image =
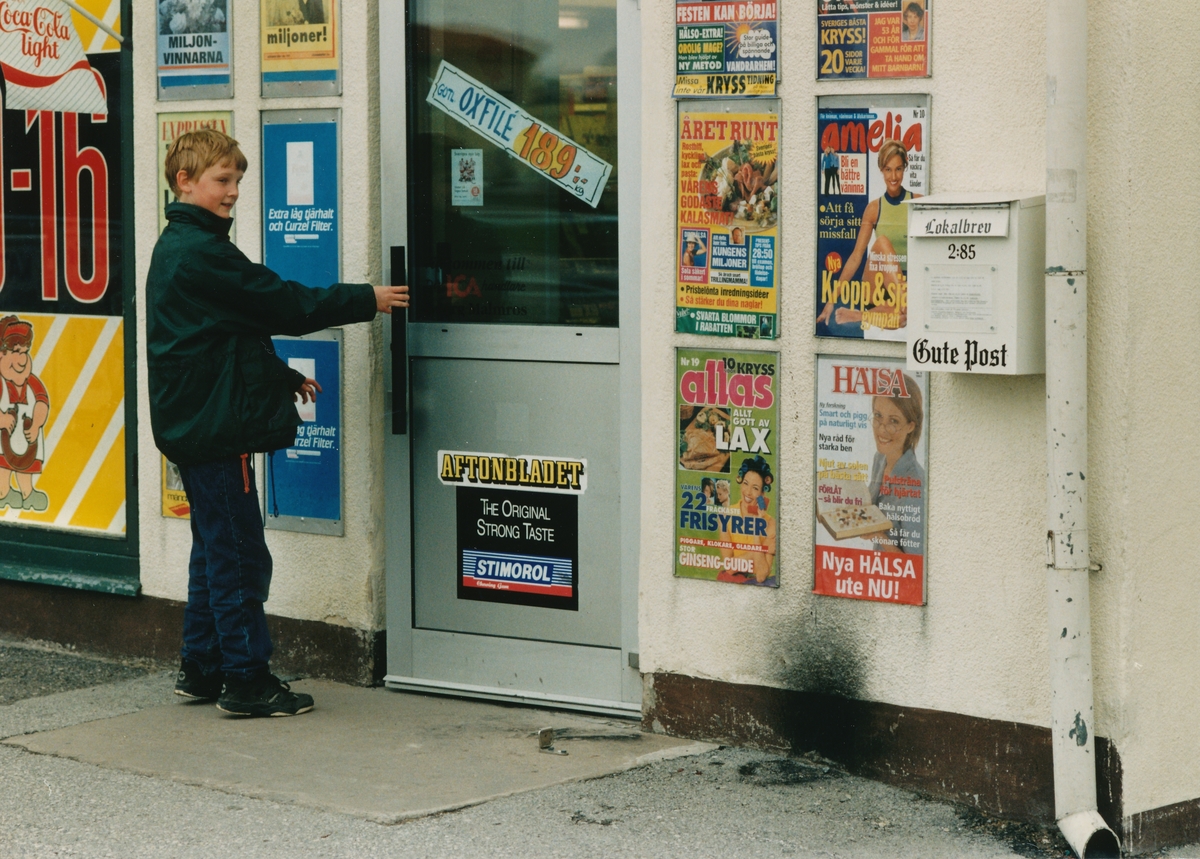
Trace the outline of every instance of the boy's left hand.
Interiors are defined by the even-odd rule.
[[[393,308],[409,308],[409,288],[406,284],[402,286],[374,286],[377,311],[390,314]]]
[[[301,404],[306,404],[310,401],[315,402],[318,392],[322,392],[321,385],[314,379],[306,378],[299,388],[296,392],[296,397]]]

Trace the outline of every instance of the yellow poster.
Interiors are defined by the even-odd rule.
[[[232,136],[232,113],[228,111],[211,111],[204,112],[164,113],[158,115],[159,130],[158,135],[158,168],[160,233],[166,226],[165,206],[175,201],[175,196],[171,191],[165,175],[165,161],[167,153],[172,143],[183,134],[201,129],[213,129]]]
[[[185,519],[190,519],[190,505],[185,492],[178,467],[162,455],[161,481],[162,497],[162,516],[166,518]]]
[[[777,335],[779,228],[779,173],[780,127],[776,101],[773,112],[739,113],[681,111],[679,118],[676,257],[677,289],[676,328],[677,332],[773,340]]]
[[[261,68],[265,95],[276,94],[269,91],[274,83],[292,86],[298,84],[337,85],[339,65],[338,0],[262,0],[260,7]]]
[[[0,317],[0,517],[2,521],[119,535],[126,531],[124,356],[123,321],[120,317],[26,314]]]

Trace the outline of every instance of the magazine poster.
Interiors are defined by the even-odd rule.
[[[165,456],[161,456],[161,492],[162,498],[161,513],[164,518],[177,519],[190,519],[190,503],[183,485],[182,479],[178,466]]]
[[[81,536],[113,538],[113,552],[128,553],[127,514],[136,520],[136,494],[126,492],[137,478],[131,474],[126,419],[135,413],[130,364],[134,353],[126,339],[126,284],[133,288],[132,229],[123,179],[129,166],[125,159],[131,112],[132,55],[104,30],[56,2],[7,3],[0,12],[0,60],[6,81],[5,109],[0,112],[3,173],[0,242],[0,488],[0,527],[33,527]],[[123,32],[119,0],[85,4],[101,19]]]
[[[818,0],[817,80],[916,78],[930,76],[929,36],[931,31],[931,0]]]
[[[908,201],[928,195],[929,171],[928,143],[930,139],[928,95],[859,98],[863,106],[827,106],[838,97],[819,100],[817,149],[814,159],[818,173],[816,279],[816,336],[905,342],[907,318],[907,259]]]
[[[261,91],[264,98],[309,95],[337,95],[341,93],[340,64],[339,0],[260,0]]]
[[[161,232],[167,225],[165,210],[166,205],[177,201],[167,181],[165,173],[166,157],[170,147],[176,139],[186,133],[202,129],[216,130],[228,135],[232,135],[232,111],[209,111],[207,112],[163,113],[158,115],[159,130],[158,140],[159,227]],[[235,237],[231,229],[231,241]],[[236,215],[234,221],[236,227]]]
[[[921,606],[925,602],[928,441],[928,373],[905,370],[904,359],[819,355],[817,361],[815,463],[814,594]]]
[[[686,349],[676,349],[678,463],[675,499],[676,576],[762,587],[779,587],[779,563],[777,553],[779,511],[777,386],[779,355],[771,352]]]
[[[676,0],[676,81],[673,95],[677,98],[775,96],[778,73],[778,0],[744,0],[740,2],[715,2],[711,0]]]
[[[231,4],[228,0],[160,0],[157,4],[157,58],[158,96],[160,100],[175,100],[232,97]]]
[[[677,332],[772,340],[779,334],[777,325],[779,254],[779,173],[780,127],[777,101],[773,101],[768,111],[740,113],[693,111],[681,103],[679,122],[677,225],[677,293],[676,328]]]

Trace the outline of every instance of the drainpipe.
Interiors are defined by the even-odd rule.
[[[1120,856],[1119,841],[1097,811],[1090,620],[1087,470],[1087,166],[1087,0],[1048,0],[1047,44],[1046,319],[1046,355],[1048,502],[1047,590],[1049,605],[1052,704],[1051,717],[1056,821],[1079,859]]]

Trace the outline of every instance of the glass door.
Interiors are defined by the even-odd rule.
[[[637,364],[622,359],[623,279],[618,103],[618,0],[409,0],[406,19],[407,97],[404,148],[407,266],[414,299],[405,333],[410,400],[406,466],[389,467],[389,510],[402,506],[392,497],[406,490],[410,532],[389,554],[389,642],[398,622],[408,624],[404,645],[389,646],[404,668],[390,669],[389,686],[428,688],[438,684],[482,694],[622,711],[636,709],[636,568],[629,565],[621,500],[628,408],[622,380]],[[408,602],[393,599],[394,582],[408,589]],[[410,557],[406,582],[391,569],[403,567],[406,548]]]

